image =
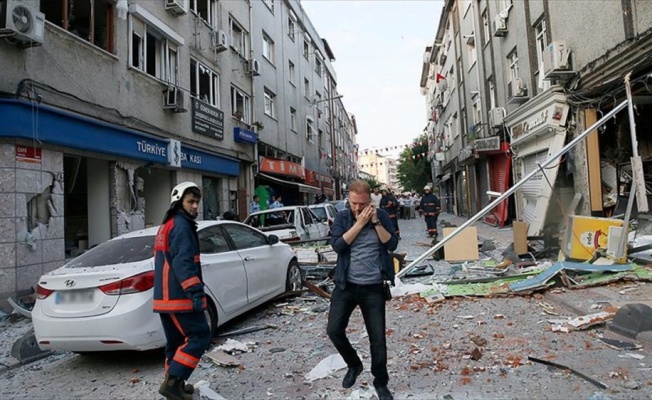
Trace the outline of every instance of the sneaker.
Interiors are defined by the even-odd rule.
[[[183,380],[170,376],[166,374],[165,378],[159,389],[159,393],[164,397],[169,400],[193,400],[193,394],[186,392]]]
[[[352,387],[355,383],[358,376],[362,373],[363,369],[363,365],[361,363],[360,365],[353,367],[349,367],[347,372],[343,379],[342,383],[342,387],[344,388],[348,388]]]
[[[375,386],[375,389],[379,400],[393,400],[393,396],[386,385],[377,385],[379,386]]]

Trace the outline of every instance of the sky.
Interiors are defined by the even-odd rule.
[[[419,86],[425,48],[433,44],[444,0],[368,0],[364,1],[342,0],[302,0],[301,4],[319,35],[328,41],[336,59],[333,64],[337,77],[338,92],[344,95],[342,100],[347,111],[355,115],[358,130],[357,141],[360,150],[369,149],[380,149],[409,144],[422,133],[427,123],[425,97],[421,95]]]

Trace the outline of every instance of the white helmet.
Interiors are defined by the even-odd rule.
[[[424,191],[429,190],[427,191],[431,191],[431,187],[427,185],[423,188]]]
[[[171,193],[171,204],[177,201],[181,200],[186,190],[193,187],[199,189],[200,189],[198,185],[193,182],[187,181],[188,182],[183,182],[179,184],[174,187]]]

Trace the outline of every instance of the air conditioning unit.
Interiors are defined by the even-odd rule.
[[[557,78],[561,75],[568,74],[575,74],[571,69],[569,60],[570,52],[565,41],[554,41],[542,52],[543,69],[544,79],[548,79]]]
[[[184,95],[183,91],[176,86],[169,86],[164,92],[164,104],[163,108],[175,112],[184,112],[188,111],[184,108]]]
[[[489,110],[489,118],[490,126],[493,128],[499,128],[503,126],[504,122],[505,113],[505,109],[501,107],[496,107]]]
[[[493,36],[500,37],[501,37],[505,36],[508,32],[506,19],[501,17],[502,16],[498,15],[494,18],[493,23]]]
[[[0,36],[10,36],[19,41],[27,45],[38,45],[43,44],[44,36],[45,15],[36,9],[16,0],[5,0],[0,2]]]
[[[508,97],[510,102],[521,102],[527,100],[528,97],[527,88],[523,82],[520,78],[516,78],[511,80],[508,84]]]
[[[165,9],[171,13],[176,16],[183,15],[187,14],[188,10],[188,0],[165,0]]]
[[[260,64],[258,60],[254,58],[253,58],[247,61],[247,73],[253,76],[257,76],[260,75]]]
[[[210,33],[211,40],[211,44],[210,49],[217,52],[221,52],[227,50],[228,46],[228,40],[227,36],[225,32],[221,30],[217,30]]]

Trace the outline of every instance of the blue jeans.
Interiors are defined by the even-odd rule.
[[[385,315],[385,301],[383,295],[382,284],[372,285],[359,285],[347,282],[345,290],[336,286],[332,294],[327,327],[327,334],[349,368],[363,364],[347,337],[345,331],[352,313],[357,305],[362,313],[370,344],[371,360],[371,371],[374,377],[373,385],[387,385],[389,379],[387,369],[387,352],[385,330],[386,326]]]

